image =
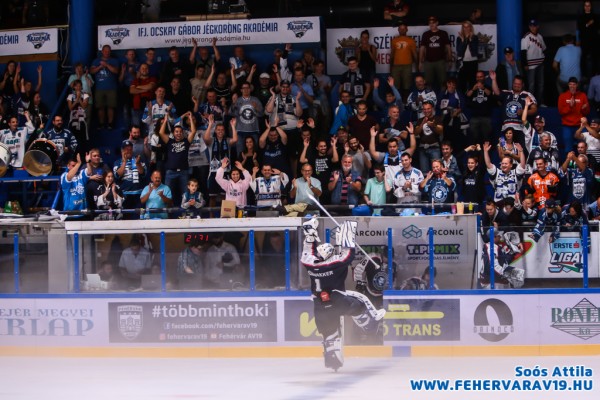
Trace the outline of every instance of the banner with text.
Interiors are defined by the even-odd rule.
[[[433,228],[434,245],[433,250],[435,265],[437,272],[435,283],[442,289],[467,289],[471,288],[474,271],[476,250],[476,241],[470,238],[477,238],[477,215],[442,215],[395,218],[379,217],[370,217],[358,218],[357,241],[373,258],[379,259],[387,272],[388,264],[388,228],[392,228],[392,259],[395,273],[394,288],[400,288],[404,280],[421,276],[425,269],[429,267],[429,227]],[[322,219],[321,228],[333,230],[335,226],[330,219]],[[364,257],[358,252],[353,264],[357,264]],[[321,238],[325,237],[322,231]]]
[[[331,75],[340,75],[347,70],[347,58],[355,55],[360,39],[360,32],[365,29],[370,32],[370,41],[377,49],[376,73],[386,74],[390,72],[391,44],[392,39],[398,35],[397,29],[390,27],[372,27],[368,28],[360,28],[327,29],[327,72]],[[495,24],[475,25],[475,34],[478,35],[480,46],[479,52],[480,56],[479,63],[479,68],[483,70],[495,69],[497,62],[497,37]],[[448,34],[451,42],[453,61],[456,61],[456,41],[461,25],[441,25],[440,29],[445,30]],[[422,34],[428,30],[428,26],[409,26],[408,35],[414,39],[418,50]],[[454,70],[455,62],[453,62],[451,70]]]
[[[119,25],[104,25],[98,26],[98,48],[108,44],[115,50],[156,48],[192,46],[192,39],[196,39],[199,46],[210,46],[213,39],[217,38],[217,45],[233,46],[241,45],[293,43],[315,43],[321,41],[320,32],[320,17],[300,17],[294,18],[194,21],[154,23]]]
[[[586,294],[507,295],[499,296],[495,293],[490,293],[489,296],[466,296],[461,299],[461,344],[484,345],[537,345],[600,344],[600,321],[599,316],[600,294]]]
[[[312,301],[307,297],[222,298],[130,299],[122,298],[25,299],[3,299],[0,308],[0,356],[5,346],[38,347],[140,347],[231,346],[298,345],[319,343],[322,339],[316,328]],[[383,306],[387,311],[384,321],[384,340],[386,344],[416,345],[497,346],[509,345],[520,346],[600,344],[600,293],[505,294],[499,291],[470,295],[429,295],[424,291],[422,296],[386,294]],[[345,318],[347,327],[353,325],[352,318]]]
[[[106,299],[3,299],[0,308],[0,334],[2,346],[103,346],[107,344],[107,332],[106,328],[107,314]]]
[[[198,343],[259,342],[277,342],[276,317],[276,301],[254,301],[240,300],[238,301],[200,301],[194,302],[184,301],[152,303],[145,302],[109,303],[109,322],[110,342],[130,342],[161,343],[184,342]]]
[[[508,265],[525,270],[525,278],[575,278],[583,280],[584,266],[584,259],[583,248],[579,233],[573,232],[561,232],[559,238],[550,243],[551,232],[547,232],[535,243],[525,232],[519,235],[522,250],[513,255]],[[598,252],[592,249],[598,249],[600,244],[600,232],[590,232],[591,245],[588,249],[588,278],[600,278],[600,261]],[[480,250],[484,244],[480,237]],[[481,269],[484,263],[479,263]]]
[[[35,28],[37,29],[22,30],[0,31],[0,56],[25,55],[56,53],[58,50],[58,28]]]

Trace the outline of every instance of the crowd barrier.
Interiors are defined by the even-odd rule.
[[[315,325],[308,277],[299,262],[303,218],[191,219],[115,221],[34,221],[0,225],[1,280],[0,333],[3,337],[0,355],[143,356],[193,357],[262,356],[320,356],[320,338]],[[524,289],[512,289],[496,280],[483,291],[480,278],[485,265],[480,261],[486,243],[480,234],[479,215],[442,214],[416,217],[354,217],[358,222],[358,243],[393,277],[386,281],[381,304],[387,311],[378,346],[364,346],[364,339],[350,323],[345,324],[347,356],[412,356],[600,354],[598,314],[600,295],[598,288],[597,225],[590,226],[590,252],[584,240],[579,256],[574,256],[579,233],[562,233],[555,250],[545,262],[530,258],[549,251],[547,235],[537,243],[525,239],[525,253],[511,264],[526,269]],[[183,281],[177,272],[177,260],[188,245],[209,242],[221,234],[239,253],[239,269],[218,287],[205,287],[203,279]],[[140,287],[126,285],[118,288],[90,284],[90,276],[97,274],[105,261],[117,266],[133,235],[142,236],[153,254],[153,271]],[[322,240],[333,240],[335,221],[321,217],[319,231]],[[403,286],[421,276],[426,269],[433,278],[423,287]],[[583,265],[570,268],[582,259]],[[349,277],[348,288],[355,288]]]
[[[1,355],[35,355],[115,357],[155,356],[162,357],[320,357],[322,339],[316,329],[311,298],[307,296],[260,296],[236,297],[230,294],[226,296],[195,297],[187,296],[167,298],[155,297],[122,297],[36,298],[3,299],[0,319]],[[387,310],[378,346],[365,346],[351,322],[346,323],[345,340],[347,356],[467,356],[600,355],[598,316],[599,293],[570,293],[506,294],[474,293],[469,295],[445,294],[433,295],[430,291],[419,295],[387,295],[382,307]]]
[[[299,262],[302,243],[301,218],[278,218],[193,219],[94,221],[47,221],[43,220],[3,222],[0,249],[3,261],[0,294],[43,293],[49,294],[90,293],[166,293],[196,290],[200,296],[215,291],[232,291],[243,293],[269,292],[273,293],[306,292],[310,286],[308,276]],[[492,273],[500,247],[487,246],[488,237],[496,234],[481,229],[478,214],[443,214],[406,217],[338,217],[356,219],[358,223],[358,242],[381,267],[387,277],[383,290],[415,289],[410,284],[411,279],[422,278],[426,271],[430,277],[417,289],[461,290],[513,288],[513,284],[502,279],[502,272]],[[518,251],[503,259],[500,264],[524,271],[525,288],[536,289],[587,288],[597,286],[600,278],[600,262],[597,249],[600,237],[597,223],[583,227],[583,232],[563,232],[555,242],[549,242],[550,232],[536,242],[526,234],[532,227],[521,227]],[[142,246],[149,255],[143,279],[147,285],[122,279],[112,279],[127,262],[122,255],[129,246],[133,237],[143,241]],[[203,271],[217,258],[206,254],[215,252],[214,240],[221,236],[234,259],[222,261],[229,276],[221,282],[207,283]],[[180,260],[186,248],[198,248],[197,270],[184,272]],[[320,218],[320,234],[324,241],[331,241],[336,222],[329,218]],[[104,284],[98,285],[96,275],[105,273]],[[358,252],[352,266],[362,261],[364,255]],[[355,284],[349,278],[347,284],[351,287]],[[96,283],[88,284],[90,276]],[[508,229],[499,226],[500,233]],[[583,242],[580,237],[589,237]]]

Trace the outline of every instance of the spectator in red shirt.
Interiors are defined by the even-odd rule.
[[[568,83],[568,90],[559,95],[558,102],[558,110],[561,116],[562,121],[562,137],[560,142],[558,143],[561,156],[563,160],[569,152],[573,150],[573,142],[574,134],[581,124],[581,118],[587,116],[590,110],[590,106],[586,94],[578,90],[578,80],[574,77],[570,77]]]
[[[349,131],[352,136],[357,138],[364,148],[368,148],[370,143],[370,130],[373,126],[377,130],[379,130],[379,125],[374,117],[367,114],[368,108],[367,101],[362,100],[357,103],[357,114],[351,117],[348,122]]]
[[[157,78],[149,75],[150,70],[148,64],[142,63],[139,68],[139,76],[135,79],[133,81],[129,89],[129,92],[132,97],[132,121],[133,125],[141,126],[141,118],[145,107],[148,102],[154,99],[154,94],[157,84]]]

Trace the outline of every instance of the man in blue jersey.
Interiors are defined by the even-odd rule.
[[[81,163],[82,165],[81,157],[78,153],[76,159],[68,162],[67,167],[67,171],[61,175],[60,182],[63,199],[63,211],[68,211],[83,210],[87,208],[86,195],[85,187],[91,174],[91,168],[90,164],[87,164],[87,168],[80,171]]]
[[[147,170],[146,164],[141,160],[141,156],[133,157],[133,143],[129,140],[123,140],[121,147],[121,153],[122,157],[115,162],[113,169],[114,176],[117,182],[123,191],[125,196],[125,200],[123,204],[123,208],[138,208],[141,204],[139,200],[140,194],[145,184],[145,178]]]
[[[71,159],[74,153],[76,153],[78,144],[76,137],[72,134],[70,130],[63,127],[63,119],[61,115],[55,115],[52,121],[52,128],[44,133],[43,136],[53,142],[57,147],[59,154],[58,164],[62,166],[68,163],[69,159]]]

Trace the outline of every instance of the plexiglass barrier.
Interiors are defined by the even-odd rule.
[[[598,254],[599,226],[595,223],[578,225],[557,224],[553,226],[532,225],[516,226],[497,226],[482,227],[479,239],[480,257],[478,279],[478,288],[487,289],[522,288],[583,288],[598,287],[600,275]]]
[[[204,229],[193,232],[174,232],[80,235],[80,246],[85,249],[81,257],[82,266],[81,271],[82,291],[94,292],[103,291],[139,291],[148,292],[171,291],[254,291],[293,290],[298,289],[299,274],[297,248],[297,230],[279,230],[213,231]]]
[[[299,259],[303,237],[300,218],[243,218],[226,220],[121,221],[1,225],[0,252],[0,290],[2,294],[53,293],[118,293],[225,292],[245,292],[254,293],[307,291],[311,282]],[[369,283],[388,291],[427,290],[595,288],[600,286],[600,262],[597,250],[600,237],[597,223],[560,229],[558,236],[552,227],[548,227],[536,237],[532,226],[516,227],[481,227],[478,215],[438,215],[413,217],[358,217],[357,243],[379,265],[365,276]],[[330,218],[320,218],[319,234],[324,241],[335,242],[335,223]],[[348,275],[347,288],[355,288],[352,270],[367,256],[358,250]],[[496,238],[490,246],[490,237]]]

